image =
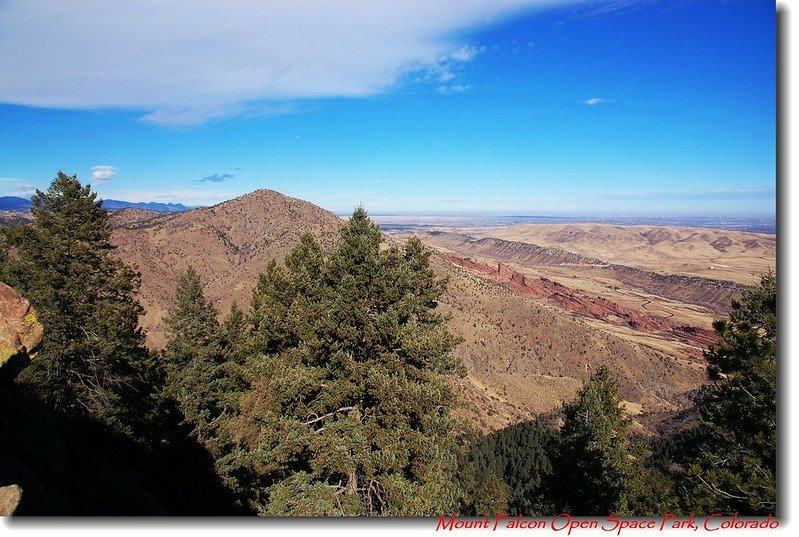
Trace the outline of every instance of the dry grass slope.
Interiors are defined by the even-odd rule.
[[[616,226],[604,224],[523,224],[483,232],[480,237],[493,237],[547,247],[556,247],[578,254],[599,259],[605,262],[670,273],[732,281],[746,285],[758,284],[761,274],[776,267],[776,237],[772,235],[716,229],[639,226]]]
[[[235,299],[246,308],[257,276],[271,259],[281,260],[304,232],[311,231],[328,250],[335,243],[342,220],[334,214],[310,203],[268,190],[260,190],[245,196],[208,208],[197,209],[183,213],[161,214],[138,210],[123,210],[114,217],[115,229],[112,241],[117,247],[117,254],[124,260],[137,266],[142,275],[141,300],[146,312],[141,324],[148,331],[148,343],[156,347],[164,344],[162,320],[171,301],[178,275],[191,264],[198,270],[204,283],[206,295],[225,313]]]
[[[646,411],[674,410],[685,401],[686,393],[698,387],[704,376],[704,365],[674,353],[665,352],[643,343],[637,343],[600,329],[585,320],[521,296],[495,282],[436,258],[435,267],[438,273],[449,278],[448,291],[441,303],[442,310],[451,316],[450,329],[465,341],[455,349],[469,369],[469,376],[460,386],[469,407],[463,411],[481,430],[492,430],[534,415],[557,408],[564,401],[570,400],[576,391],[600,365],[607,365],[618,375],[624,399],[641,406]]]

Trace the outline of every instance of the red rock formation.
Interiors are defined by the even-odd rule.
[[[496,272],[493,268],[485,264],[479,263],[452,253],[443,253],[439,255],[444,259],[454,264],[454,265],[469,269],[474,271],[488,274],[492,274]]]
[[[557,306],[575,314],[589,316],[609,323],[626,325],[636,330],[653,333],[662,332],[695,346],[706,347],[717,340],[715,333],[709,330],[688,326],[675,326],[667,319],[649,315],[623,306],[603,297],[591,297],[583,295],[571,288],[543,277],[529,278],[500,262],[496,268],[461,256],[454,253],[443,253],[441,257],[458,266],[484,274],[515,292]]]
[[[678,326],[673,328],[674,334],[679,338],[692,342],[694,345],[706,348],[716,343],[719,337],[718,334],[714,331],[692,326]]]

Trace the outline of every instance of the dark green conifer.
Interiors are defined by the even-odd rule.
[[[233,301],[229,312],[222,323],[221,332],[222,337],[227,345],[231,347],[236,347],[241,343],[246,332],[246,319],[243,310],[239,307],[237,302]]]
[[[698,403],[702,419],[701,426],[707,433],[698,459],[690,468],[697,498],[704,502],[705,508],[732,514],[762,515],[776,512],[776,441],[777,437],[776,396],[777,300],[775,275],[770,273],[763,276],[758,287],[744,292],[741,300],[733,300],[729,321],[717,321],[714,325],[721,339],[706,352],[711,383],[703,389]]]
[[[3,280],[20,289],[35,307],[45,328],[44,342],[39,356],[19,379],[34,388],[42,398],[58,410],[74,416],[89,416],[129,433],[131,421],[139,421],[154,396],[147,382],[151,364],[145,348],[143,334],[138,325],[138,317],[142,310],[135,297],[139,284],[139,274],[114,256],[108,214],[89,185],[83,186],[76,177],[59,172],[46,192],[37,191],[32,198],[34,224],[13,226],[4,233],[4,254],[0,259],[0,274]]]
[[[600,516],[617,513],[629,515],[629,459],[627,433],[630,420],[624,416],[616,382],[607,368],[603,365],[579,391],[575,399],[564,407],[564,423],[561,430],[563,453],[561,461],[560,481],[564,488],[563,496],[568,512],[573,515],[590,516]]]
[[[285,260],[286,269],[272,263],[258,280],[249,317],[253,353],[247,363],[253,388],[243,401],[242,412],[236,424],[237,445],[227,458],[231,474],[239,475],[239,484],[249,478],[250,499],[265,515],[430,515],[448,511],[457,499],[451,410],[455,399],[441,376],[459,370],[451,354],[455,341],[443,326],[443,318],[431,311],[444,288],[429,269],[428,257],[414,240],[403,250],[394,247],[381,250],[381,233],[360,208],[342,229],[340,245],[325,261],[318,242],[307,234]]]
[[[179,278],[176,288],[174,304],[170,309],[166,321],[168,340],[163,356],[167,373],[165,394],[176,402],[186,424],[192,427],[191,434],[208,447],[217,444],[219,417],[232,409],[225,406],[223,399],[227,377],[224,365],[228,357],[227,348],[223,340],[215,308],[204,296],[199,274],[190,266]]]
[[[542,417],[532,421],[517,423],[478,439],[472,446],[470,460],[475,475],[474,484],[466,483],[467,488],[473,489],[473,505],[465,510],[470,514],[483,517],[492,514],[488,500],[492,495],[489,491],[499,488],[495,478],[501,479],[507,486],[507,493],[503,496],[506,509],[495,512],[506,512],[510,514],[537,515],[548,515],[554,513],[553,482],[553,461],[561,458],[558,430]]]

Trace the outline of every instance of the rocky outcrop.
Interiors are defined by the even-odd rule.
[[[13,514],[20,502],[22,494],[22,489],[17,485],[9,485],[7,486],[0,487],[0,517],[9,516]]]
[[[17,291],[0,281],[0,386],[11,382],[30,361],[40,346],[43,334],[43,327],[38,321],[35,312],[28,301]],[[11,516],[19,504],[22,496],[22,488],[15,484],[0,487],[0,516]],[[0,404],[7,406],[8,400],[4,397]]]
[[[714,331],[692,326],[676,326],[673,330],[675,335],[679,338],[691,341],[693,343],[698,346],[704,347],[708,347],[716,343],[719,338],[718,334]]]
[[[43,326],[38,322],[36,314],[30,304],[19,292],[0,281],[0,382],[8,382],[17,376],[20,370],[25,367],[34,356],[41,343],[43,334]]]
[[[546,302],[574,314],[587,316],[613,324],[628,326],[635,330],[652,333],[658,332],[696,346],[706,347],[714,343],[717,339],[715,332],[697,327],[685,326],[676,326],[666,318],[654,316],[624,306],[600,296],[591,297],[578,292],[574,289],[544,277],[529,278],[500,261],[496,267],[452,253],[442,253],[441,257],[453,264],[485,275],[509,288],[516,293]],[[694,353],[697,358],[702,355]]]
[[[603,276],[617,280],[626,286],[669,299],[698,305],[707,308],[715,315],[728,315],[732,299],[737,297],[748,287],[731,281],[675,274],[664,274],[625,265],[606,263],[597,259],[553,247],[545,247],[529,243],[493,238],[475,239],[469,236],[454,234],[443,234],[436,236],[435,244],[462,254],[491,259],[505,263],[513,263],[529,266],[576,266],[584,270],[591,270]],[[665,240],[670,236],[667,231],[654,230],[646,236],[650,243]],[[720,248],[727,245],[724,241],[716,243]]]

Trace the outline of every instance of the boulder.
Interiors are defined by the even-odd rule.
[[[20,502],[22,494],[22,489],[17,485],[9,485],[7,486],[0,487],[0,517],[12,515],[14,511]]]
[[[43,326],[39,323],[35,312],[28,301],[17,291],[0,281],[0,382],[7,382],[14,379],[22,368],[26,366],[35,355],[41,343],[43,334]]]

